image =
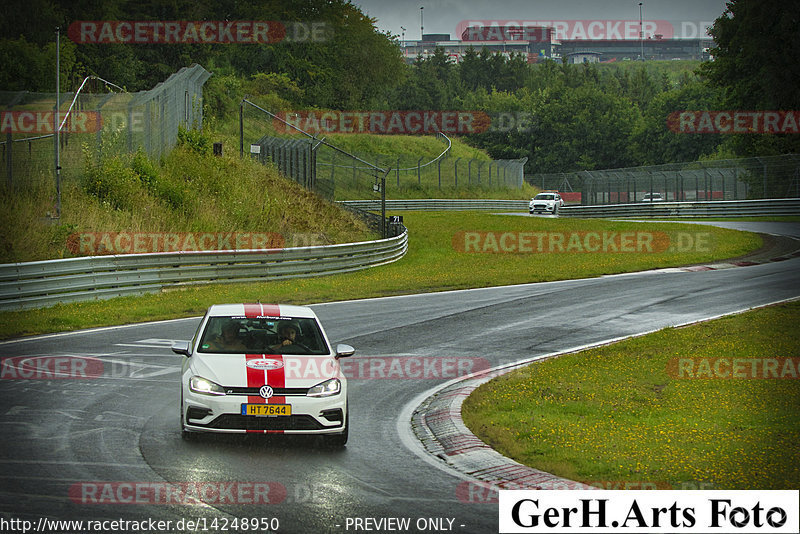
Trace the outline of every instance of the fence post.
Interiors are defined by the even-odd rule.
[[[7,184],[10,190],[12,187],[12,178],[13,172],[12,159],[12,155],[13,141],[11,132],[9,131],[6,136],[6,142],[4,146],[4,150],[7,156],[6,158],[7,176]]]
[[[424,158],[425,157],[420,157],[418,160],[417,164],[418,184],[420,187],[421,185],[421,162]]]
[[[454,164],[455,184],[455,188],[459,187],[458,186],[458,162],[461,158],[460,157],[455,160]]]

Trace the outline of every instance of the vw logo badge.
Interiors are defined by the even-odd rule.
[[[274,393],[273,388],[268,385],[265,385],[260,388],[259,393],[263,398],[268,399],[272,397]]]

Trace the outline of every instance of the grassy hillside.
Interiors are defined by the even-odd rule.
[[[0,262],[5,263],[70,257],[75,255],[68,245],[71,236],[99,233],[245,233],[276,234],[288,247],[297,242],[308,244],[310,235],[314,243],[322,244],[358,241],[375,237],[359,219],[280,176],[277,170],[246,159],[242,160],[232,151],[222,157],[214,157],[195,139],[175,149],[159,163],[152,162],[141,153],[109,158],[97,164],[87,164],[83,175],[65,177],[62,184],[62,216],[56,220],[49,217],[53,212],[54,186],[48,181],[13,191],[3,188],[0,197],[0,223],[4,230],[0,236]]]
[[[456,136],[450,136],[452,145],[448,153],[439,160],[435,161],[447,147],[447,143],[433,135],[328,134],[310,131],[308,132],[372,165],[391,171],[387,176],[387,198],[491,198],[524,199],[533,197],[539,191],[524,184],[522,188],[512,186],[512,181],[485,151],[471,146]],[[379,198],[373,191],[376,172],[367,165],[324,145],[319,145],[317,152],[317,178],[335,183],[335,200]],[[243,124],[245,150],[263,136],[308,139],[305,135],[284,126],[256,108],[246,105],[244,109]],[[239,150],[239,111],[212,119],[215,139]],[[250,98],[254,103],[274,112],[282,110],[288,105],[262,96]]]

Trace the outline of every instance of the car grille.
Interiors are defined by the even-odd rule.
[[[225,387],[226,394],[231,395],[236,395],[259,396],[260,387]],[[278,396],[305,396],[308,392],[308,388],[276,388],[273,388],[273,395]]]
[[[223,414],[216,418],[207,425],[195,425],[208,428],[217,429],[246,430],[304,430],[308,431],[328,429],[333,427],[327,427],[322,425],[310,415],[300,415],[269,417],[264,417],[246,416],[235,414]]]
[[[534,204],[534,209],[545,209],[547,208],[547,204]]]

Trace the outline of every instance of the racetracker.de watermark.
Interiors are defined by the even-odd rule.
[[[667,374],[674,379],[722,379],[726,380],[735,379],[800,379],[800,358],[796,357],[737,358],[733,357],[687,357],[669,359],[666,368]]]
[[[665,39],[671,39],[676,36],[673,24],[665,20],[644,20],[640,26],[640,20],[619,20],[597,19],[573,20],[537,20],[515,19],[497,20],[486,19],[482,20],[463,20],[456,26],[456,34],[464,41],[513,41],[550,42],[554,40],[582,40],[595,41],[618,40],[639,40],[641,27],[645,39],[654,39],[658,35]]]
[[[440,132],[445,134],[460,135],[493,132],[531,132],[535,126],[534,114],[516,111],[502,112],[465,111],[407,110],[383,111],[330,111],[296,110],[281,112],[273,122],[274,128],[280,133],[294,133],[299,129],[312,134],[371,134],[394,135],[432,135]]]
[[[75,255],[95,255],[195,251],[222,251],[284,248],[287,242],[283,235],[277,233],[251,232],[197,232],[193,233],[169,232],[87,232],[70,234],[67,239],[67,249]],[[305,246],[309,241],[303,241]]]
[[[23,111],[0,111],[0,133],[7,134],[53,134],[56,129],[56,116],[55,111],[31,110]],[[61,133],[94,133],[100,131],[103,125],[103,117],[99,112],[91,111],[83,111],[77,112],[73,111],[67,116],[62,112],[58,118]]]
[[[713,251],[713,235],[709,232],[655,232],[645,231],[623,232],[603,232],[587,231],[565,232],[531,232],[519,231],[509,232],[487,231],[459,231],[453,235],[452,246],[456,251],[464,253],[529,253],[533,254],[546,253],[674,253],[697,252],[705,253]]]
[[[669,114],[667,118],[667,127],[674,133],[745,134],[795,134],[800,133],[800,111],[764,111],[722,110],[720,111],[676,111]]]
[[[463,481],[456,486],[456,496],[459,501],[466,504],[498,504],[499,491],[504,490],[583,490],[587,489],[632,491],[641,490],[706,490],[715,489],[712,483],[706,482],[688,481],[676,482],[654,481],[616,480],[596,480],[574,481],[563,479],[558,479],[545,482],[546,488],[534,483],[511,482],[496,484],[487,482],[469,481]]]
[[[490,369],[489,361],[480,357],[432,357],[410,356],[376,356],[374,357],[361,357],[354,359],[340,360],[342,373],[349,379],[452,379],[470,375],[477,372],[484,372]]]
[[[24,356],[3,358],[0,362],[0,380],[47,380],[70,379],[94,379],[105,375],[106,369],[103,361],[92,357],[65,355],[57,356],[50,355],[46,356]]]
[[[320,43],[329,40],[332,32],[329,25],[324,22],[239,21],[129,21],[110,20],[106,21],[75,21],[70,24],[67,34],[72,41],[79,44],[273,44],[282,42],[301,43]]]
[[[276,482],[234,482],[228,481],[192,482],[81,482],[73,484],[69,487],[68,494],[71,501],[78,504],[125,504],[176,505],[209,504],[213,505],[246,504],[260,505],[281,503],[286,500],[287,490],[283,484]]]

